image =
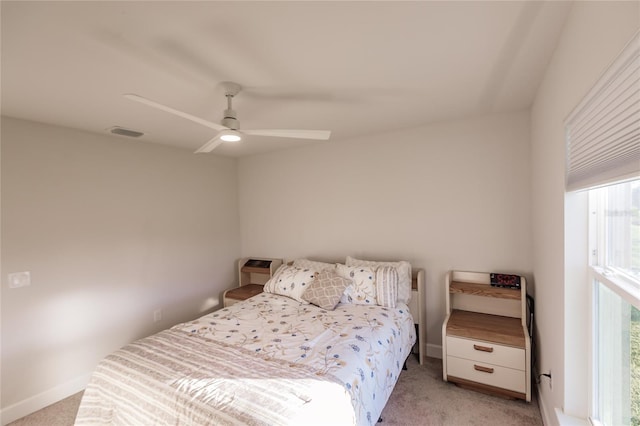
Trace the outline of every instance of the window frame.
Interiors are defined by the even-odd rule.
[[[596,261],[600,255],[606,255],[602,248],[593,251],[594,236],[591,217],[592,210],[591,189],[640,178],[640,130],[636,125],[640,112],[640,93],[637,89],[640,83],[640,29],[638,30],[565,120],[565,242],[564,258],[565,290],[564,346],[565,380],[573,386],[579,385],[572,394],[565,389],[564,404],[569,406],[569,412],[578,410],[583,416],[587,410],[592,424],[600,424],[594,417],[597,363],[596,356],[597,345],[595,323],[595,299],[600,283],[634,307],[640,310],[640,284],[637,276],[631,277],[616,268],[601,268]],[[585,209],[582,193],[587,192],[589,200]],[[580,373],[586,368],[588,372],[585,382]],[[586,353],[588,354],[585,367],[583,359],[577,359]],[[569,216],[571,213],[580,215],[579,219]],[[589,331],[583,334],[585,321]]]
[[[596,279],[607,286],[611,290],[615,292],[626,301],[640,310],[640,280],[628,274],[626,270],[612,266],[601,266],[606,264],[605,231],[598,221],[589,219],[589,273],[591,280]],[[600,195],[593,191],[602,191],[603,187],[590,188],[589,195],[589,217],[595,214],[603,216],[605,211],[594,212],[593,209],[596,202],[598,203],[598,208],[604,209],[604,204],[603,200],[596,201],[595,198]],[[640,175],[633,178],[624,180],[605,186],[604,188],[629,182],[636,181],[640,181]]]
[[[598,305],[596,305],[598,286],[603,285],[630,305],[640,310],[640,280],[630,275],[623,269],[610,266],[603,266],[606,262],[606,249],[605,245],[606,237],[606,232],[600,221],[591,219],[594,214],[604,215],[604,201],[597,202],[594,198],[600,195],[592,191],[600,188],[590,188],[588,206],[589,217],[588,230],[588,241],[589,259],[587,276],[589,283],[589,306],[588,311],[590,328],[589,339],[589,421],[596,426],[605,426],[598,420],[599,414],[599,387],[597,370],[599,366],[598,351]],[[606,186],[611,186],[634,180],[640,180],[640,176],[635,178],[614,183]],[[594,206],[603,211],[598,212],[594,211]]]

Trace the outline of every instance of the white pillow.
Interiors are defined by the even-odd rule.
[[[319,272],[327,270],[331,270],[335,269],[335,263],[329,263],[317,261],[310,260],[308,259],[300,258],[293,261],[293,266],[301,268],[307,268],[315,270]]]
[[[348,304],[356,304],[377,305],[375,278],[375,269],[365,266],[352,267],[340,264],[337,264],[336,271],[340,277],[352,280],[354,282],[346,288],[340,302]]]
[[[379,305],[386,307],[395,308],[397,299],[398,279],[397,268],[390,266],[381,266],[376,271],[376,278],[375,282],[376,288],[376,297]]]
[[[281,265],[274,275],[264,284],[264,291],[270,293],[286,296],[303,303],[309,304],[301,297],[309,285],[315,278],[317,271],[307,268],[301,268],[289,265]]]
[[[411,298],[411,288],[412,275],[411,264],[406,261],[389,262],[377,261],[371,261],[356,259],[350,256],[347,256],[346,261],[346,266],[368,266],[376,269],[381,266],[391,266],[397,268],[398,278],[398,295],[397,302],[408,304]]]

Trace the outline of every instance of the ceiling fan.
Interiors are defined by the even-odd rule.
[[[138,102],[169,113],[213,129],[219,131],[214,137],[194,152],[197,153],[208,153],[224,142],[237,142],[241,140],[243,135],[248,135],[291,138],[325,140],[329,139],[331,131],[325,130],[299,130],[277,129],[245,130],[240,130],[240,124],[237,118],[236,112],[232,107],[232,100],[241,90],[241,86],[233,82],[223,82],[222,84],[225,90],[225,95],[227,99],[227,109],[224,110],[223,118],[220,124],[215,123],[170,107],[135,94],[123,94],[125,98]]]

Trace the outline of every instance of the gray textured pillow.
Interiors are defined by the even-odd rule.
[[[326,310],[334,310],[346,288],[351,284],[351,280],[340,276],[333,270],[326,270],[318,273],[303,294],[302,299],[310,303],[320,307]]]

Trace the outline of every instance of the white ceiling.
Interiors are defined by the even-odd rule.
[[[534,1],[352,2],[184,2],[180,1],[92,2],[1,2],[1,108],[4,115],[106,134],[108,128],[117,125],[145,132],[145,136],[131,143],[152,142],[195,150],[212,137],[216,131],[123,98],[123,93],[135,93],[218,123],[227,104],[219,83],[233,80],[245,88],[233,101],[243,129],[279,128],[332,130],[331,141],[320,142],[247,136],[241,143],[221,145],[211,155],[241,156],[311,143],[337,143],[345,139],[423,125],[432,122],[528,108],[555,47],[571,3]]]

